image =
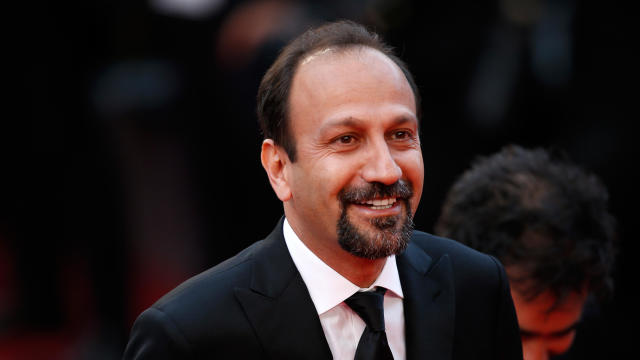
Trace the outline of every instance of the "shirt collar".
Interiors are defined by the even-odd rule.
[[[326,264],[309,249],[297,236],[285,217],[283,231],[286,244],[290,254],[308,290],[319,315],[338,305],[357,291],[365,290],[352,283]],[[369,289],[379,286],[386,288],[398,297],[403,298],[403,294],[396,262],[395,255],[391,255],[387,259],[382,271]]]

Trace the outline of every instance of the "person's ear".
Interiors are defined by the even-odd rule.
[[[289,200],[292,196],[290,186],[286,174],[285,167],[291,163],[284,149],[276,145],[272,139],[265,139],[262,144],[261,155],[261,161],[263,167],[267,173],[271,186],[279,199],[284,202]]]

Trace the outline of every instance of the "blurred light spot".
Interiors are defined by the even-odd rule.
[[[504,16],[510,21],[519,25],[529,25],[537,22],[543,10],[543,5],[541,4],[541,0],[500,0],[500,8]]]
[[[547,10],[534,29],[532,43],[532,65],[535,76],[542,83],[551,87],[562,87],[568,85],[572,74],[572,41],[571,24],[573,16],[573,5],[570,1],[557,1],[548,2]]]
[[[162,14],[188,18],[196,20],[203,19],[219,11],[226,2],[225,0],[149,0],[149,3],[152,9]]]
[[[509,27],[503,25],[494,29],[491,35],[489,46],[481,56],[474,75],[471,81],[469,92],[467,98],[467,106],[471,119],[475,120],[475,125],[481,128],[491,129],[500,125],[504,118],[513,93],[522,58],[522,38]]]
[[[175,99],[180,89],[180,80],[175,68],[168,62],[157,60],[138,60],[117,63],[108,68],[97,79],[92,96],[95,107],[102,115],[121,115],[130,111],[142,110],[142,111],[156,109],[166,105]]]

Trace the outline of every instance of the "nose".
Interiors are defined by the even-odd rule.
[[[402,177],[402,169],[397,163],[386,141],[382,139],[372,142],[369,147],[368,153],[365,159],[366,162],[362,169],[362,176],[365,181],[370,182],[379,182],[388,185],[394,184],[396,182]]]

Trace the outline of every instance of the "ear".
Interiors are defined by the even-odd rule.
[[[290,162],[288,156],[284,150],[284,149],[276,145],[272,139],[265,139],[262,144],[261,155],[261,162],[268,176],[271,186],[279,199],[284,202],[291,199],[291,189],[286,175],[285,168]]]

